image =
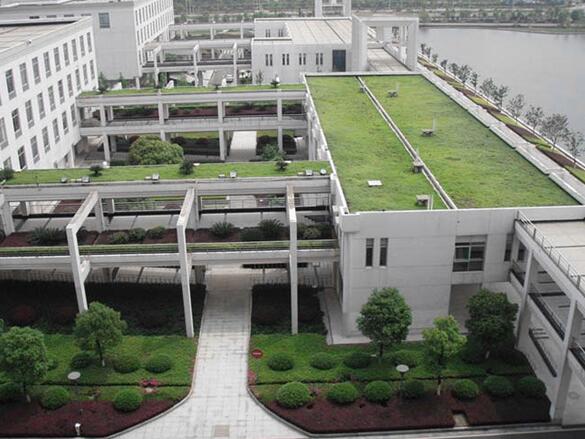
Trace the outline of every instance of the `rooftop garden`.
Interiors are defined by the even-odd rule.
[[[219,91],[223,93],[243,92],[252,91],[265,91],[288,90],[305,90],[304,84],[296,84],[281,84],[276,88],[270,84],[256,85],[244,85],[228,87],[221,87],[217,89],[209,87],[182,86],[170,88],[160,88],[149,87],[138,89],[132,88],[128,88],[116,90],[109,90],[103,93],[97,91],[87,91],[82,93],[80,97],[97,96],[102,95],[106,96],[127,95],[150,95],[157,94],[159,91],[163,94],[207,93],[215,93]]]
[[[158,174],[161,180],[195,179],[216,178],[220,175],[229,176],[231,171],[236,171],[238,177],[269,177],[296,176],[300,172],[310,169],[318,175],[320,169],[326,169],[329,173],[330,167],[327,162],[309,161],[293,161],[283,170],[278,169],[273,162],[243,162],[221,163],[207,163],[197,166],[192,174],[188,175],[181,173],[180,166],[175,164],[150,166],[130,166],[112,167],[101,170],[101,175],[95,176],[89,168],[53,169],[41,170],[27,170],[14,173],[13,177],[6,182],[7,185],[42,184],[60,184],[61,178],[66,177],[69,181],[79,179],[86,176],[90,176],[91,182],[110,182],[141,181],[154,174]]]
[[[572,205],[577,203],[574,199],[459,105],[421,76],[372,76],[363,78],[368,86],[428,166],[458,207],[463,208],[566,205]],[[435,133],[431,136],[422,136],[420,131],[432,127],[435,120]],[[399,88],[399,97],[388,97],[388,90],[396,88],[398,84]]]
[[[423,174],[412,173],[412,160],[403,146],[371,103],[367,96],[359,91],[359,84],[354,77],[310,77],[308,81],[317,110],[351,211],[402,210],[427,209],[416,205],[416,196],[433,194],[434,198],[434,208],[445,208],[443,203]],[[368,187],[368,180],[381,180],[382,186]]]

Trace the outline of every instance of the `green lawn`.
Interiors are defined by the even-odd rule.
[[[392,132],[365,94],[359,92],[359,84],[354,77],[310,77],[308,81],[315,104],[351,211],[402,210],[413,210],[421,207],[416,206],[416,194],[434,194],[434,208],[444,208],[442,201],[422,174],[415,174],[411,171],[412,160],[398,139]],[[382,187],[368,187],[367,180],[382,180]]]
[[[186,176],[179,173],[179,165],[135,166],[125,166],[113,167],[103,170],[102,176],[96,177],[91,176],[91,182],[134,181],[139,181],[157,172],[162,180],[217,178],[219,174],[229,175],[230,171],[237,171],[239,177],[265,177],[294,176],[308,168],[318,172],[321,168],[330,169],[328,162],[306,161],[295,161],[290,164],[285,171],[277,170],[274,162],[209,163],[202,164],[196,168],[193,174]],[[6,185],[35,184],[45,184],[54,183],[59,184],[61,177],[65,176],[71,179],[76,179],[92,174],[87,168],[73,168],[67,169],[27,170],[15,173],[14,178],[8,181]]]
[[[222,93],[250,91],[281,90],[304,90],[305,88],[304,84],[282,84],[276,89],[269,84],[259,85],[244,85],[228,87],[220,87],[219,89]],[[205,87],[183,86],[168,89],[164,88],[160,89],[161,93],[168,94],[201,93],[214,93],[217,91],[213,88]],[[148,95],[157,94],[159,89],[151,87],[144,88],[138,89],[129,88],[117,90],[110,90],[103,94],[107,96],[118,95],[131,95],[135,94]],[[81,97],[90,96],[97,96],[101,94],[97,91],[87,91],[82,93]]]
[[[373,76],[364,78],[366,83],[414,147],[420,151],[421,156],[459,208],[478,208],[527,206],[573,205],[577,203],[574,199],[456,103],[421,76]],[[433,119],[436,120],[436,134],[431,137],[421,137],[421,129],[432,127]],[[395,88],[400,83],[400,96],[396,98],[387,98],[387,90]]]
[[[257,375],[257,384],[272,384],[299,381],[312,383],[323,382],[333,382],[352,378],[359,381],[384,380],[399,380],[399,374],[388,358],[381,361],[375,358],[367,369],[350,369],[342,364],[342,359],[351,352],[360,351],[375,354],[375,347],[368,345],[344,345],[330,346],[326,344],[325,336],[317,334],[300,334],[295,336],[276,334],[274,335],[256,335],[251,338],[251,350],[259,347],[264,353],[263,359],[254,359],[251,355],[249,361],[250,367]],[[475,365],[465,363],[457,356],[448,365],[444,373],[444,377],[485,377],[488,373],[488,369],[491,373],[508,375],[523,374],[530,374],[531,370],[528,365],[510,366],[496,359],[491,359],[481,364]],[[408,374],[409,378],[431,379],[436,377],[436,373],[424,361],[424,351],[421,343],[405,343],[397,349],[415,351],[420,359],[420,364],[413,368]],[[291,355],[295,360],[295,367],[288,371],[273,371],[267,365],[267,358],[278,352],[285,352]],[[320,352],[326,352],[336,357],[338,361],[337,367],[329,370],[319,370],[310,366],[310,356]]]

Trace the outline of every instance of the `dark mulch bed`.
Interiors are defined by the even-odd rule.
[[[243,231],[250,228],[235,228],[232,233],[228,236],[224,238],[218,238],[212,233],[210,229],[199,229],[195,230],[189,229],[186,234],[187,236],[187,241],[191,243],[202,242],[202,243],[217,242],[242,242],[241,236]],[[288,240],[288,234],[285,230],[281,235],[278,240]]]
[[[29,241],[32,232],[16,232],[9,235],[0,243],[0,247],[28,247],[33,245]],[[94,244],[98,236],[98,232],[92,232],[89,232],[78,234],[78,245],[89,245]],[[67,241],[63,241],[62,243],[56,245],[67,245]]]
[[[551,150],[547,148],[539,148],[539,150],[552,160],[561,166],[565,167],[569,166],[573,166],[573,161],[568,158],[562,154],[558,152]]]
[[[403,401],[397,398],[390,401],[386,406],[370,403],[364,400],[360,400],[348,406],[338,406],[321,397],[317,398],[311,405],[298,409],[284,409],[275,402],[268,403],[268,408],[291,423],[311,433],[342,433],[431,428],[450,428],[454,426],[453,416],[447,404],[441,403],[441,399],[435,396],[429,395],[419,401]]]
[[[139,409],[131,413],[123,413],[116,411],[110,401],[82,401],[83,413],[79,414],[80,402],[74,402],[53,411],[44,410],[37,402],[29,404],[24,403],[10,404],[0,406],[0,437],[76,437],[74,426],[76,422],[80,422],[82,426],[82,436],[91,437],[107,436],[128,428],[155,416],[171,407],[173,403],[169,401],[148,400],[144,402]]]

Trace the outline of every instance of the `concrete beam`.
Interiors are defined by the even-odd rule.
[[[192,308],[190,286],[190,275],[192,268],[192,264],[190,256],[187,251],[186,234],[186,228],[189,218],[192,214],[193,210],[193,204],[195,200],[195,188],[190,188],[187,191],[177,222],[177,234],[179,253],[180,272],[183,300],[186,333],[187,337],[194,338],[194,329],[192,313]]]
[[[12,212],[10,206],[10,204],[4,195],[5,194],[0,194],[0,219],[2,224],[3,232],[7,235],[14,233],[15,231],[14,221],[12,216]]]

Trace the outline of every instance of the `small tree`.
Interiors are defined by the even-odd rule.
[[[481,84],[479,88],[480,92],[487,97],[487,98],[492,99],[497,88],[492,78],[489,78],[484,80]]]
[[[183,160],[183,150],[179,145],[166,142],[155,136],[142,136],[132,144],[129,149],[129,160],[131,164],[140,165],[173,164],[180,164]]]
[[[479,74],[476,72],[472,71],[472,72],[470,76],[470,82],[475,90],[477,87],[479,79]]]
[[[393,288],[386,288],[381,290],[375,290],[361,310],[360,315],[357,319],[357,325],[359,329],[364,335],[368,337],[378,346],[379,357],[381,360],[385,348],[398,344],[405,340],[407,336],[409,327],[412,322],[411,310],[397,289]]]
[[[567,116],[556,113],[550,116],[546,117],[542,123],[542,129],[544,133],[552,142],[554,147],[561,138],[565,137],[568,129],[568,120]]]
[[[264,81],[264,76],[262,71],[260,70],[256,73],[255,78],[255,83],[259,85],[262,85]]]
[[[106,78],[103,73],[100,73],[98,77],[98,89],[99,93],[103,94],[104,93],[108,90],[108,82]]]
[[[17,327],[13,327],[0,337],[0,368],[9,379],[21,385],[28,402],[32,401],[28,392],[28,386],[41,382],[44,378],[48,370],[48,363],[46,346],[45,346],[43,334],[39,331],[27,327],[21,328]]]
[[[449,69],[454,76],[457,77],[460,68],[458,64],[453,62],[449,65]]]
[[[438,59],[438,54],[436,53],[435,52],[432,56],[432,62],[436,64]]]
[[[78,345],[85,350],[94,350],[98,355],[102,366],[105,366],[105,354],[107,350],[119,344],[122,340],[123,333],[128,325],[121,318],[120,313],[98,302],[92,302],[89,307],[88,311],[77,315],[74,330],[74,336]]]
[[[471,69],[468,65],[464,65],[459,68],[457,75],[458,78],[463,84],[467,83],[471,73]]]
[[[493,93],[493,99],[495,103],[500,109],[503,107],[503,103],[508,93],[509,89],[507,86],[498,86],[500,87],[496,87]]]
[[[444,71],[446,72],[447,70],[448,63],[448,59],[443,59],[440,64]]]
[[[573,165],[575,168],[578,155],[581,153],[585,139],[584,135],[580,132],[576,131],[568,131],[565,137],[565,143],[567,149],[573,157]]]
[[[452,315],[446,317],[440,317],[434,320],[434,327],[423,330],[423,336],[424,344],[427,355],[432,367],[436,370],[437,376],[437,395],[441,395],[442,379],[443,372],[449,360],[458,353],[465,343],[466,339],[460,333],[458,324]]]
[[[509,100],[507,108],[510,113],[514,118],[519,119],[521,116],[526,103],[525,98],[523,94],[519,94]]]
[[[485,350],[487,358],[488,354],[495,346],[514,338],[514,324],[518,310],[518,306],[509,302],[507,296],[503,293],[496,293],[483,289],[469,299],[467,306],[469,313],[469,319],[464,323],[471,337],[479,342]]]
[[[542,108],[538,106],[536,107],[531,105],[528,110],[525,116],[526,122],[536,131],[538,130],[542,123],[544,116],[544,112]]]

